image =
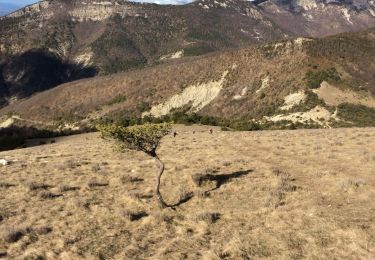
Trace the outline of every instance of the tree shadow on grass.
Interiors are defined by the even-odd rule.
[[[234,179],[243,177],[254,171],[254,169],[248,169],[250,170],[245,170],[233,172],[234,173],[216,175],[212,174],[202,174],[194,176],[193,175],[193,180],[197,186],[202,186],[204,183],[209,182],[213,182],[215,183],[215,187],[203,193],[208,194],[213,191],[219,189],[222,185],[231,181]],[[189,192],[191,193],[188,193],[180,199],[177,203],[173,204],[171,208],[174,209],[179,206],[189,201],[193,198],[194,194],[195,193]]]
[[[217,174],[219,175],[211,174],[201,174],[193,176],[193,180],[197,186],[202,186],[204,183],[211,182],[215,183],[215,187],[205,192],[207,194],[215,190],[219,189],[222,185],[231,181],[238,178],[245,176],[254,171],[254,169],[250,169],[248,170],[236,171],[236,172],[225,174]]]
[[[176,210],[176,206],[177,207],[189,201],[194,197],[194,193],[192,192],[190,192],[186,194],[181,198],[180,199],[177,203],[173,204],[172,204],[170,208],[174,210]]]

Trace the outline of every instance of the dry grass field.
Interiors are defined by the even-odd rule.
[[[150,158],[140,152],[131,151],[123,153],[114,152],[110,142],[100,139],[97,133],[58,138],[45,145],[0,153],[0,159],[5,159],[11,163],[0,167],[0,258],[13,259],[264,259],[375,259],[375,128],[246,132],[222,132],[215,128],[212,136],[206,127],[194,126],[190,127],[176,126],[178,137],[168,136],[164,138],[158,151],[161,158],[166,163],[166,171],[163,177],[161,190],[168,202],[175,202],[192,193],[192,197],[174,209],[160,209],[153,192],[158,165]]]

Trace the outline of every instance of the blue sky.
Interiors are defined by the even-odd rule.
[[[32,0],[0,0],[0,7],[7,6],[18,6],[20,7],[25,6],[36,2],[38,1]]]
[[[34,0],[0,0],[0,4],[13,4],[23,6],[21,5],[26,5],[28,4],[38,2]]]
[[[3,15],[18,9],[22,7],[33,3],[37,1],[33,0],[0,0],[0,15]]]

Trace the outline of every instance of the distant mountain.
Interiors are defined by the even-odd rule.
[[[361,0],[268,0],[259,2],[257,4],[265,15],[282,28],[300,36],[306,36],[319,37],[350,31],[357,31],[366,29],[375,25],[375,1]]]
[[[75,79],[88,76],[110,74],[169,62],[184,57],[190,57],[233,48],[240,48],[255,44],[260,44],[282,39],[301,36],[308,37],[320,37],[347,31],[359,31],[375,26],[375,12],[374,1],[354,0],[339,1],[329,0],[271,0],[254,2],[239,0],[199,0],[186,5],[178,6],[134,3],[123,0],[88,0],[84,1],[72,0],[51,0],[36,3],[0,19],[0,106],[15,100]],[[53,57],[60,60],[58,66],[47,66],[42,70],[35,70],[30,56],[41,55],[37,58],[42,60],[46,57]],[[44,78],[37,84],[37,77]],[[74,74],[72,71],[70,65],[74,66]],[[56,68],[62,69],[59,74]]]
[[[281,29],[268,18],[261,14],[258,7],[249,2],[237,0],[229,4],[222,2],[214,8],[208,8],[199,2],[186,5],[172,6],[162,6],[154,4],[143,4],[124,1],[78,1],[56,0],[54,1],[43,1],[20,10],[0,20],[0,60],[3,68],[7,68],[12,61],[19,58],[21,54],[36,50],[40,55],[49,56],[54,54],[61,59],[61,63],[67,63],[88,67],[100,74],[109,74],[166,62],[185,56],[195,56],[224,49],[241,47],[254,43],[266,42],[291,36],[287,31]],[[32,89],[21,93],[31,93],[54,86],[56,82],[54,78],[44,81],[46,85],[42,88],[27,80],[20,81],[21,77],[14,73],[21,72],[26,76],[32,72],[23,69],[31,66],[17,68],[12,66],[13,70],[3,70],[3,88],[0,92],[7,93],[16,85],[18,89],[25,88]],[[61,78],[70,81],[76,78],[66,77],[66,71],[61,71]],[[12,92],[16,98],[23,98],[24,94]],[[48,75],[55,75],[46,69]]]

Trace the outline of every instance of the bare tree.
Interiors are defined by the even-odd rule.
[[[108,137],[114,139],[118,142],[119,148],[121,150],[128,149],[141,151],[154,158],[158,162],[159,166],[159,172],[157,176],[156,183],[156,194],[159,202],[162,207],[172,207],[176,206],[166,203],[162,196],[160,192],[160,188],[161,178],[165,168],[164,163],[161,161],[156,152],[162,138],[167,135],[171,132],[171,124],[166,123],[160,124],[153,124],[147,123],[147,124],[128,127],[125,127],[114,124],[106,125],[98,125],[97,128],[101,132],[103,139]]]

